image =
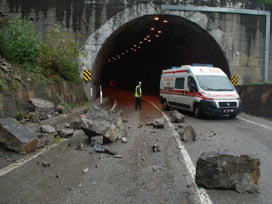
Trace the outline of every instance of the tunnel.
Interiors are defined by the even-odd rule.
[[[145,93],[159,95],[159,87],[161,72],[162,70],[187,64],[197,63],[204,64],[212,64],[216,67],[220,67],[229,77],[230,73],[227,61],[221,48],[211,35],[205,30],[198,25],[182,17],[170,15],[147,15],[129,22],[122,26],[109,37],[104,44],[99,55],[96,59],[96,66],[99,66],[100,72],[100,84],[108,85],[110,81],[117,81],[119,88],[133,91],[138,82],[141,81],[143,85],[143,89]]]

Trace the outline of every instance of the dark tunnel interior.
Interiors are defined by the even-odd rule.
[[[222,50],[215,40],[211,37],[207,31],[202,29],[196,24],[181,17],[166,15],[153,16],[149,15],[137,19],[126,24],[119,29],[107,40],[103,46],[106,54],[100,59],[104,62],[102,66],[101,84],[107,84],[112,80],[118,82],[119,88],[133,91],[139,80],[142,81],[143,92],[154,94],[159,94],[159,85],[161,73],[163,69],[171,68],[173,66],[178,66],[195,63],[208,64],[212,64],[216,67],[220,67],[229,77],[229,69],[227,61]]]

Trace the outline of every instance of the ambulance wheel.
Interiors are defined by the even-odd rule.
[[[169,109],[169,107],[166,100],[164,100],[163,103],[163,110],[168,111]]]
[[[201,118],[202,117],[202,113],[201,106],[199,104],[195,104],[194,107],[193,113],[195,118]]]

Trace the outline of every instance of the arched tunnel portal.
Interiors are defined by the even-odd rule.
[[[119,27],[115,29],[111,27],[117,19],[113,18],[109,26],[92,35],[86,42],[88,49],[84,49],[87,53],[85,59],[80,61],[84,62],[83,69],[87,68],[91,69],[92,75],[92,82],[85,85],[85,92],[90,100],[90,87],[93,87],[93,97],[97,96],[99,92],[99,85],[106,84],[113,80],[118,82],[121,89],[125,89],[133,91],[139,80],[143,82],[143,91],[146,93],[159,94],[159,83],[162,70],[175,66],[180,66],[186,64],[198,63],[205,64],[212,64],[217,67],[220,67],[229,77],[230,73],[226,58],[220,46],[210,34],[196,23],[180,16],[171,15],[154,14],[149,14],[129,20],[125,23],[119,23]],[[110,29],[114,30],[109,34],[104,34],[110,32]]]
[[[125,89],[133,90],[138,81],[142,81],[144,91],[155,94],[159,92],[159,83],[162,70],[174,66],[178,66],[195,63],[208,64],[212,64],[223,69],[226,74],[229,75],[229,68],[225,56],[217,42],[210,36],[208,32],[199,27],[197,24],[180,17],[168,15],[147,15],[134,20],[126,24],[116,31],[105,43],[103,49],[111,51],[102,58],[99,59],[102,61],[97,63],[101,65],[101,77],[100,84],[107,84],[112,80],[119,82],[120,88]]]

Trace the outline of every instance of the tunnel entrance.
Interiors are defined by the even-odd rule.
[[[125,24],[110,36],[105,43],[103,47],[104,55],[99,59],[103,61],[100,63],[102,70],[100,84],[107,84],[111,81],[117,81],[121,89],[133,90],[139,81],[143,81],[143,89],[146,93],[159,94],[159,83],[162,70],[174,66],[178,66],[195,63],[210,64],[223,69],[228,76],[230,75],[228,64],[223,52],[220,47],[214,39],[208,32],[196,24],[184,18],[170,15],[148,15],[136,19]]]

